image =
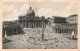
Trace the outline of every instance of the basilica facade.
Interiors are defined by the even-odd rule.
[[[36,16],[34,11],[31,6],[30,7],[27,12],[26,15],[22,16],[21,14],[18,18],[18,20],[20,24],[23,28],[45,28],[47,23],[47,21],[44,16],[39,17],[38,15]]]

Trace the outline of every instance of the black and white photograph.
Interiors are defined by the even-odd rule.
[[[71,2],[4,2],[3,5],[3,11],[2,16],[3,14],[2,25],[2,49],[78,49],[78,7],[77,2],[78,1],[74,0]]]

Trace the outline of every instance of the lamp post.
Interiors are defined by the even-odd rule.
[[[44,41],[44,32],[43,21],[42,22],[42,41]]]

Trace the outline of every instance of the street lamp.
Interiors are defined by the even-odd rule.
[[[42,22],[42,41],[44,41],[44,32],[43,21]]]

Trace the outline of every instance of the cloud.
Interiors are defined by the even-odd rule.
[[[28,4],[24,4],[19,7],[15,6],[17,5],[11,4],[11,5],[6,4],[3,10],[3,14],[4,18],[7,18],[2,20],[4,21],[17,20],[18,18],[18,16],[26,14],[28,9],[29,9],[29,5]],[[16,4],[18,5],[20,4]],[[9,18],[10,18],[10,19],[9,20]]]
[[[11,12],[15,9],[14,5],[10,4],[12,5],[5,4],[7,5],[3,6],[3,12]]]
[[[42,8],[38,10],[38,15],[40,16],[51,17],[53,14],[53,10],[51,9]]]
[[[43,3],[44,4],[39,3],[35,4],[37,3],[33,4],[32,5],[32,6],[35,11],[36,13],[37,11],[36,15],[37,14],[40,16],[50,17],[55,16],[61,16],[66,17],[70,15],[71,14],[77,13],[77,5],[76,7],[77,4],[73,2],[69,3],[65,4],[67,3],[51,3],[53,4],[47,3],[49,4]],[[3,12],[4,20],[3,18],[4,22],[6,19],[6,21],[13,20],[17,20],[18,18],[18,16],[22,15],[26,15],[28,8],[29,10],[30,5],[25,3],[8,3],[10,4],[6,3],[8,4],[4,4],[3,8]],[[34,7],[39,9],[35,10],[37,9],[34,9]]]
[[[30,5],[29,7],[29,4],[25,4],[21,6],[23,7],[20,8],[20,14],[26,14],[28,9],[29,9]]]

